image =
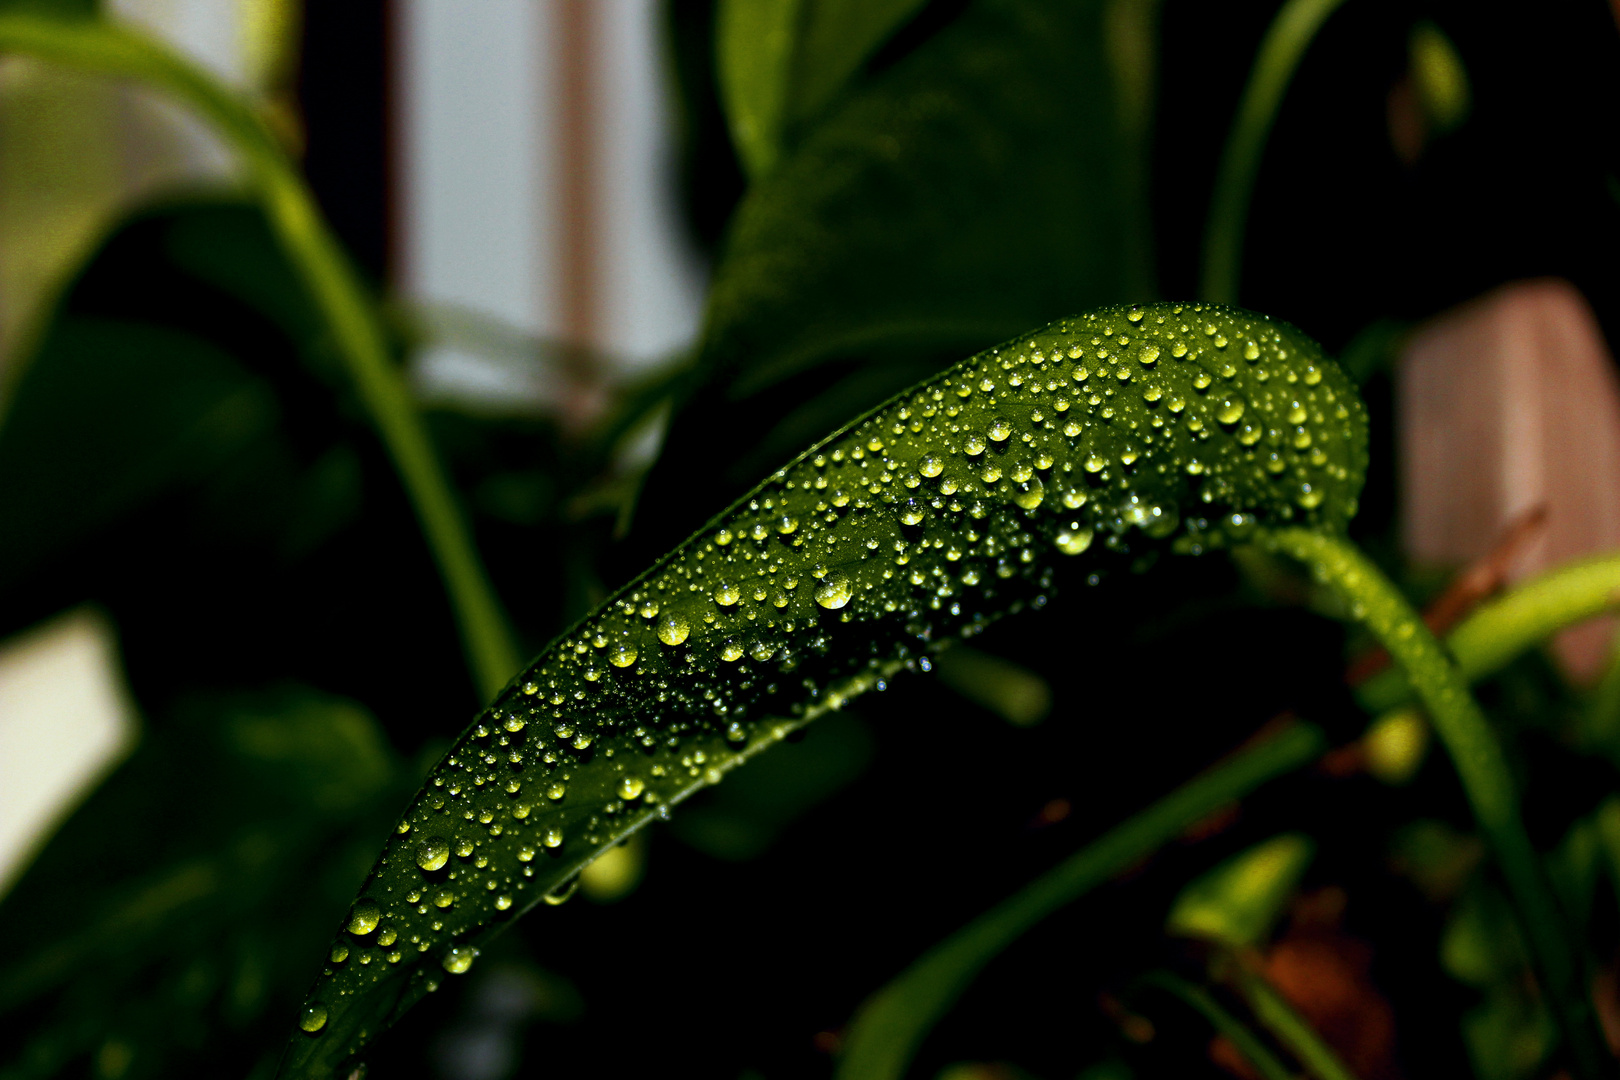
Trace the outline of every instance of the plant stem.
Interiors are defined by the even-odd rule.
[[[1206,990],[1168,972],[1154,972],[1143,978],[1143,984],[1157,987],[1173,995],[1206,1018],[1216,1030],[1231,1041],[1241,1055],[1251,1064],[1264,1080],[1294,1080],[1293,1074],[1250,1029],[1219,1004]]]
[[[1219,165],[1206,233],[1200,299],[1221,303],[1236,304],[1246,218],[1263,150],[1289,82],[1317,31],[1343,0],[1287,0],[1272,22],[1260,46]]]
[[[203,115],[240,156],[249,181],[291,263],[301,276],[394,463],[440,571],[457,620],[467,658],[482,696],[491,696],[519,669],[519,656],[474,545],[469,528],[397,366],[391,360],[377,313],[319,212],[305,182],[248,103],[190,63],[147,37],[95,20],[58,20],[25,16],[0,16],[0,51],[26,54],[82,70],[139,80],[166,91]]]
[[[1335,1052],[1268,982],[1253,973],[1242,971],[1234,982],[1259,1021],[1280,1040],[1317,1080],[1357,1080]]]
[[[1620,552],[1568,562],[1482,605],[1448,635],[1446,643],[1464,677],[1471,681],[1495,672],[1513,658],[1558,631],[1620,605]],[[1401,671],[1389,670],[1370,680],[1357,691],[1358,700],[1370,711],[1381,712],[1406,702],[1412,691]]]
[[[1399,590],[1350,541],[1299,527],[1272,531],[1267,538],[1271,546],[1309,565],[1318,578],[1343,595],[1355,614],[1403,668],[1452,759],[1478,824],[1505,878],[1531,945],[1549,1004],[1567,1040],[1576,1074],[1588,1078],[1608,1076],[1611,1065],[1586,992],[1585,957],[1567,937],[1563,919],[1521,819],[1517,795],[1502,749],[1480,707],[1468,691],[1465,676]]]
[[[982,967],[1041,919],[1139,861],[1221,806],[1250,792],[1263,782],[1309,763],[1325,751],[1325,741],[1316,727],[1300,724],[1248,749],[1204,775],[1193,780],[1120,825],[931,949],[862,1006],[853,1021],[837,1074],[838,1080],[899,1080],[925,1035],[952,1005]]]

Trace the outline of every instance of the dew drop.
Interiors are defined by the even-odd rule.
[[[349,932],[358,936],[364,936],[374,931],[380,922],[381,911],[377,902],[369,898],[363,898],[354,905],[348,925]]]
[[[1038,478],[1032,478],[1020,487],[1022,488],[1013,495],[1013,501],[1020,507],[1026,510],[1033,510],[1040,506],[1044,498],[1045,492],[1044,483]]]
[[[1091,544],[1094,533],[1090,527],[1084,527],[1076,523],[1071,523],[1058,531],[1055,544],[1062,553],[1070,555],[1077,555],[1086,551]]]
[[[971,456],[975,456],[983,453],[987,445],[983,437],[977,433],[971,433],[966,438],[964,442],[964,449],[967,454]]]
[[[831,610],[843,608],[853,596],[853,588],[849,578],[844,572],[835,570],[828,573],[814,590],[814,598],[821,607]]]
[[[731,583],[722,583],[714,591],[714,601],[723,606],[730,606],[736,604],[741,597],[741,593],[737,586]]]
[[[331,962],[336,963],[342,963],[349,957],[349,946],[344,942],[340,941],[334,944],[329,954]]]
[[[1012,434],[1012,425],[1005,419],[999,417],[993,420],[988,433],[991,439],[997,441],[1005,441]]]
[[[542,836],[542,842],[545,847],[549,849],[555,849],[561,846],[565,840],[561,828],[551,827],[546,830]]]
[[[1216,418],[1220,423],[1229,425],[1234,424],[1243,416],[1245,409],[1245,404],[1242,399],[1233,397],[1223,400],[1216,409]]]
[[[636,661],[638,654],[634,646],[628,642],[621,641],[616,643],[609,649],[608,656],[609,662],[616,667],[622,668],[630,666]]]
[[[669,646],[676,646],[687,640],[690,630],[690,621],[683,613],[673,611],[664,614],[658,621],[656,633],[660,641]]]
[[[943,460],[935,454],[928,454],[922,458],[918,466],[918,471],[925,477],[930,478],[937,477],[943,470]]]
[[[442,965],[446,971],[452,974],[462,974],[469,970],[477,954],[477,950],[469,946],[460,946],[451,949],[445,955],[442,961]]]
[[[416,851],[416,859],[420,867],[426,871],[435,871],[441,869],[449,859],[449,843],[444,837],[435,835],[427,837],[418,844]]]
[[[329,1016],[329,1010],[325,1004],[318,1002],[313,1002],[303,1008],[300,1016],[299,1025],[304,1032],[312,1034],[319,1032],[325,1027]]]
[[[641,795],[645,787],[644,781],[640,777],[626,776],[619,782],[618,791],[621,798],[627,800],[634,800]]]

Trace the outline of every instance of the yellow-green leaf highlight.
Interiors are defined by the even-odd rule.
[[[565,885],[592,858],[694,791],[819,714],[909,668],[927,668],[930,653],[1006,614],[1047,604],[1061,566],[1080,556],[1074,584],[1107,560],[1165,548],[1194,554],[1281,523],[1338,529],[1353,512],[1366,465],[1365,411],[1344,374],[1293,328],[1243,311],[1190,304],[1108,308],[1057,323],[969,359],[888,402],[795,459],[551,645],[463,734],[401,820],[344,925],[307,1004],[327,1009],[313,1033],[295,1035],[290,1061],[296,1075],[325,1075],[442,978],[468,970],[489,933]]]

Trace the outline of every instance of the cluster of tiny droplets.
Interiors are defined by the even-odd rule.
[[[937,644],[972,634],[998,616],[1047,602],[1056,565],[1094,545],[1124,553],[1145,540],[1190,553],[1242,539],[1260,522],[1341,525],[1351,515],[1366,464],[1362,405],[1342,373],[1307,339],[1258,315],[1206,305],[1155,305],[1109,309],[1057,323],[949,369],[796,460],[550,647],[462,736],[402,820],[331,953],[323,994],[332,1001],[377,983],[405,957],[429,956],[413,976],[436,987],[435,967],[463,973],[477,954],[470,940],[490,919],[557,896],[555,886],[602,848],[759,746],[902,668],[923,666]],[[326,1024],[328,1005],[312,999],[303,1026],[314,1034]]]

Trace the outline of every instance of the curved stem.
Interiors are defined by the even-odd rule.
[[[1271,533],[1266,539],[1277,549],[1309,565],[1317,577],[1335,589],[1404,670],[1453,761],[1472,811],[1507,883],[1533,951],[1551,1009],[1566,1037],[1577,1076],[1608,1076],[1611,1065],[1588,998],[1585,957],[1568,938],[1563,919],[1521,819],[1518,798],[1504,753],[1478,704],[1468,691],[1465,676],[1399,590],[1351,543],[1340,537],[1291,527]]]
[[[1261,1024],[1269,1030],[1317,1080],[1357,1080],[1337,1054],[1318,1034],[1264,978],[1249,972],[1241,972],[1233,982]]]
[[[1216,1031],[1230,1040],[1240,1053],[1265,1080],[1293,1080],[1293,1073],[1278,1059],[1258,1036],[1223,1007],[1204,989],[1168,972],[1154,972],[1144,977],[1142,983],[1168,992],[1202,1015]]]
[[[1448,635],[1446,643],[1464,677],[1471,681],[1492,674],[1518,655],[1562,629],[1620,606],[1620,552],[1566,563],[1481,606]],[[1391,669],[1368,681],[1356,694],[1368,711],[1381,712],[1408,701],[1412,691],[1402,671]]]
[[[1219,165],[1206,233],[1200,299],[1221,303],[1236,304],[1246,218],[1263,150],[1289,82],[1316,32],[1344,0],[1287,0],[1273,21],[1259,49]]]
[[[0,16],[0,51],[26,54],[82,70],[139,80],[169,93],[200,113],[240,155],[247,177],[289,259],[302,278],[395,465],[441,573],[455,613],[468,660],[482,695],[491,697],[518,669],[520,660],[458,504],[401,375],[388,354],[385,337],[372,304],[320,214],[304,181],[249,105],[193,65],[150,39],[96,20],[66,21],[24,16]]]
[[[938,944],[864,1004],[854,1018],[836,1076],[840,1080],[899,1080],[928,1031],[941,1019],[982,967],[1041,919],[1136,863],[1224,804],[1241,797],[1266,781],[1309,763],[1323,753],[1327,744],[1318,729],[1301,723],[1241,753],[1139,813]]]

